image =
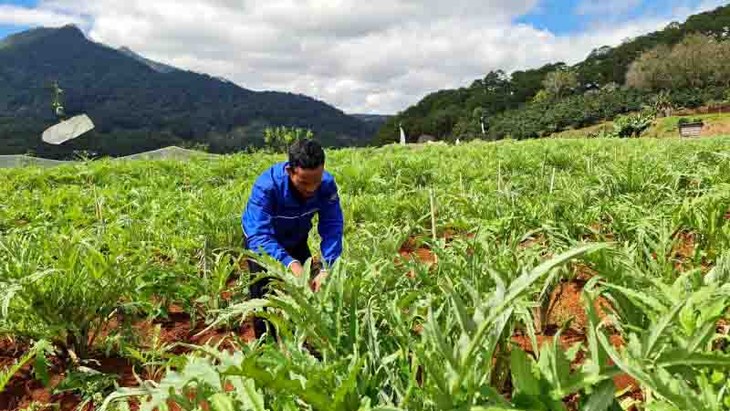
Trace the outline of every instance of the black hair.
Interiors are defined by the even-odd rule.
[[[303,139],[295,142],[291,145],[288,152],[289,164],[292,168],[315,169],[325,164],[325,154],[323,149],[319,143],[310,139]]]

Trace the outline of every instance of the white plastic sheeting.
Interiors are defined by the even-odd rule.
[[[29,156],[25,155],[0,155],[0,168],[12,168],[30,166],[50,167],[60,165],[74,163],[67,161],[62,161]]]
[[[59,145],[67,141],[78,137],[93,129],[94,125],[90,118],[85,114],[81,114],[61,122],[45,130],[42,136],[42,140],[48,144]]]
[[[194,158],[212,158],[217,157],[217,155],[205,152],[194,150],[190,150],[175,146],[170,146],[159,149],[118,158],[118,160],[141,160],[168,159],[184,160]]]

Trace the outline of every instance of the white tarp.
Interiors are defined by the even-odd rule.
[[[117,158],[117,160],[137,160],[170,159],[185,160],[198,157],[214,158],[217,155],[201,151],[185,149],[177,146],[168,146],[168,147],[146,152],[139,153],[123,157]]]
[[[42,136],[42,140],[47,143],[57,145],[61,144],[69,140],[76,138],[93,129],[94,125],[90,118],[85,114],[81,114],[64,121],[45,130]]]
[[[28,166],[33,166],[48,167],[66,164],[72,164],[73,162],[48,159],[23,155],[0,155],[0,168],[12,168]]]

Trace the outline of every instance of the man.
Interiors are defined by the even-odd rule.
[[[321,251],[325,269],[321,270],[310,282],[311,289],[317,292],[326,276],[326,269],[334,264],[342,253],[343,217],[336,184],[333,176],[324,170],[325,154],[321,146],[313,140],[299,140],[289,148],[288,162],[276,164],[259,176],[254,185],[242,218],[242,225],[246,248],[257,253],[264,253],[276,259],[297,277],[304,274],[304,265],[311,255],[307,242],[312,225],[312,219],[315,214],[319,215],[318,230],[321,240]],[[257,281],[251,288],[251,298],[263,298],[268,290],[269,280]],[[266,323],[258,318],[254,323],[257,338],[266,331]],[[263,272],[263,267],[253,261],[248,261],[251,274]]]

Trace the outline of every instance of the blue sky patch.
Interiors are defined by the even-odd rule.
[[[645,18],[666,18],[674,14],[676,10],[684,8],[691,9],[699,7],[703,2],[702,0],[541,0],[536,8],[531,12],[517,19],[517,23],[527,24],[557,35],[569,35],[589,31],[598,26],[605,26]]]

